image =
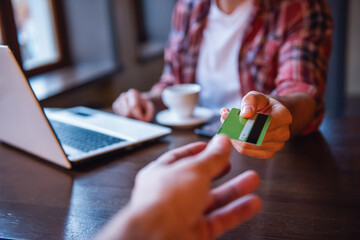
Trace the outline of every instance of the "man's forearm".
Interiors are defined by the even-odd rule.
[[[94,240],[141,240],[145,239],[152,240],[157,240],[168,239],[166,231],[167,229],[165,224],[166,220],[162,214],[162,212],[155,207],[149,210],[138,208],[132,208],[130,203],[125,208],[115,215],[102,231],[95,236]]]
[[[142,232],[140,226],[137,226],[138,219],[132,215],[126,206],[122,211],[115,215],[102,231],[95,236],[94,240],[119,240],[126,239],[133,240],[140,239],[144,236],[138,235]]]
[[[290,130],[291,136],[295,136],[301,133],[311,122],[313,120],[316,108],[316,104],[315,100],[310,94],[304,93],[299,92],[297,93],[292,93],[288,95],[284,96],[272,96],[286,106],[290,112],[292,116],[293,120],[292,124],[290,126]]]

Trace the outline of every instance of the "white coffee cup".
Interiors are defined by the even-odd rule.
[[[168,107],[172,114],[180,119],[187,119],[193,117],[194,110],[198,104],[199,93],[201,89],[200,85],[196,84],[180,84],[178,85],[171,86],[165,89],[162,93],[162,100],[164,104]]]

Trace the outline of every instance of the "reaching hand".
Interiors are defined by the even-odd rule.
[[[211,191],[211,181],[229,167],[228,159],[231,151],[230,141],[225,136],[216,136],[206,147],[206,143],[195,143],[174,150],[164,154],[159,159],[140,171],[137,177],[131,199],[127,207],[116,217],[103,232],[100,239],[110,239],[110,236],[118,236],[119,239],[213,239],[218,237],[226,231],[249,219],[261,209],[261,201],[256,195],[248,194],[256,189],[259,183],[259,177],[254,171],[248,171]]]
[[[255,91],[249,93],[242,99],[241,116],[246,118],[250,118],[256,114],[254,113],[261,113],[271,115],[272,119],[262,144],[261,146],[235,140],[231,140],[233,145],[239,153],[259,158],[270,158],[274,157],[276,153],[282,149],[285,143],[290,137],[290,125],[292,122],[292,116],[289,110],[279,101],[271,97]],[[224,108],[220,110],[221,116],[221,121],[224,121],[229,113],[229,109]]]
[[[114,112],[119,115],[126,117],[134,118],[143,121],[149,122],[153,119],[155,109],[154,105],[152,101],[146,98],[138,91],[134,89],[130,89],[130,90],[121,94],[114,102],[112,106]]]

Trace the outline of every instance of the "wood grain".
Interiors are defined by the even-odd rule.
[[[341,240],[360,239],[360,206],[360,132],[360,117],[327,119],[323,124],[320,132],[303,137],[297,137],[288,142],[283,150],[274,159],[262,160],[243,156],[234,151],[231,157],[232,169],[226,176],[216,181],[213,185],[218,185],[248,169],[253,169],[260,174],[262,182],[257,192],[264,201],[263,209],[256,217],[239,227],[225,234],[221,239],[314,239]],[[86,164],[71,171],[64,170],[6,145],[0,144],[0,238],[20,239],[88,239],[104,225],[109,218],[125,205],[130,196],[134,178],[138,170],[168,150],[196,141],[206,141],[210,139],[197,136],[190,130],[175,130],[173,134],[158,141],[128,152],[121,152]]]

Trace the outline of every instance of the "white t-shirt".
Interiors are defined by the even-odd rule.
[[[231,14],[226,14],[217,7],[216,0],[212,0],[206,26],[203,33],[203,39],[201,44],[196,73],[196,80],[202,87],[199,102],[200,106],[206,107],[211,109],[218,113],[220,108],[224,107],[231,108],[235,107],[239,108],[241,105],[240,83],[238,69],[238,59],[241,41],[246,27],[246,21],[250,14],[252,7],[252,0],[246,0],[234,10]]]

